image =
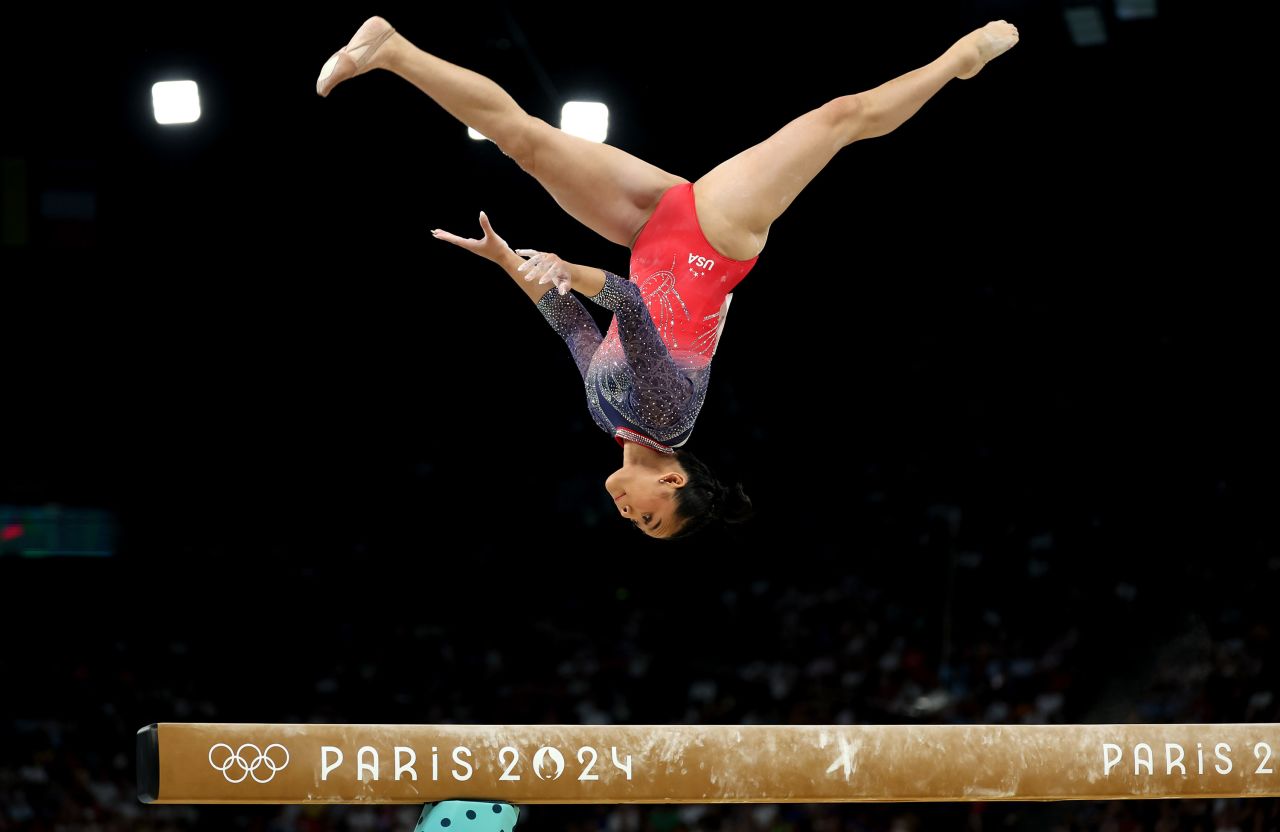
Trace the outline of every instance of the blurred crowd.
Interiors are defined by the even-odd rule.
[[[1276,656],[1266,595],[1274,587],[1280,562],[1262,559],[1214,576],[1219,586],[1198,608],[1181,595],[1174,610],[1166,587],[1071,569],[1071,546],[1039,532],[1012,547],[976,540],[956,506],[931,506],[919,519],[921,550],[931,578],[920,582],[921,565],[865,553],[860,565],[836,549],[807,560],[804,576],[724,578],[713,591],[700,581],[681,588],[659,579],[608,580],[609,590],[546,601],[535,592],[498,610],[495,626],[476,626],[476,607],[442,601],[433,614],[375,614],[372,610],[307,618],[309,639],[287,630],[249,650],[255,603],[244,597],[197,625],[151,626],[123,617],[52,628],[48,644],[16,636],[0,665],[13,704],[0,724],[0,832],[173,832],[211,829],[409,832],[418,814],[414,807],[208,807],[140,805],[136,797],[132,738],[139,727],[157,721],[584,723],[1003,723],[1280,721]],[[1208,800],[1035,804],[528,807],[521,828],[575,832],[903,832],[932,829],[1256,832],[1280,827],[1280,806],[1274,800]],[[335,590],[345,578],[342,568],[307,566],[285,575],[315,597]]]

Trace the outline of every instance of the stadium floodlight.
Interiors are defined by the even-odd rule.
[[[156,82],[152,88],[153,111],[158,124],[182,124],[196,122],[201,114],[198,87],[194,80]]]
[[[608,130],[608,108],[605,104],[597,102],[571,101],[562,106],[561,129],[571,134],[596,142],[605,142]]]

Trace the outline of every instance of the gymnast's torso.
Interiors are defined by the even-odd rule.
[[[632,246],[630,281],[606,272],[605,288],[591,300],[615,312],[604,338],[575,297],[548,292],[537,305],[568,345],[583,377],[589,409],[597,425],[620,441],[636,441],[667,453],[687,442],[705,397],[713,358],[722,330],[730,293],[757,261],[736,261],[720,255],[708,242],[697,220],[692,184],[684,183],[668,190]]]

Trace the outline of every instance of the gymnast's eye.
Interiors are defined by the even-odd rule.
[[[650,514],[645,514],[641,516],[643,521],[646,525],[651,521],[652,515]]]

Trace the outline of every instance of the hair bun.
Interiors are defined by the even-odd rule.
[[[741,483],[735,483],[731,488],[718,480],[701,460],[685,449],[678,449],[675,455],[684,468],[688,478],[686,486],[679,491],[677,498],[677,516],[683,520],[682,527],[674,536],[685,537],[711,524],[723,523],[732,524],[742,522],[752,516],[751,502],[743,490]]]

